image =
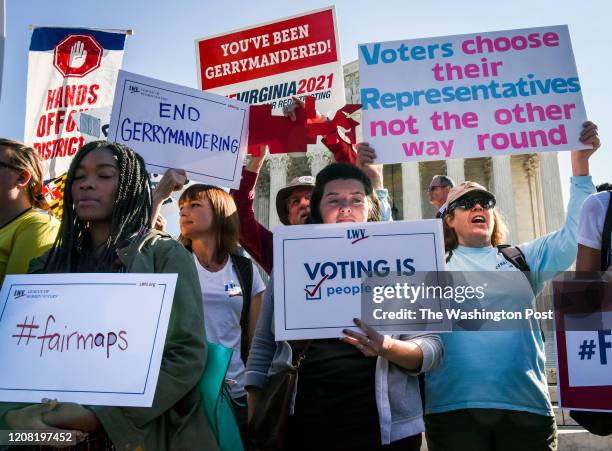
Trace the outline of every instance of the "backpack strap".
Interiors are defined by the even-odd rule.
[[[498,245],[497,248],[498,250],[505,258],[508,261],[514,266],[521,271],[525,272],[529,272],[530,268],[526,261],[525,256],[521,250],[518,246],[504,245]],[[452,250],[450,250],[447,255],[446,259],[446,263],[449,262],[453,254]]]
[[[241,357],[246,366],[249,349],[248,331],[251,295],[253,280],[253,266],[251,260],[247,257],[231,254],[230,257],[231,258],[233,267],[238,277],[243,296],[243,304],[240,321],[241,331]]]
[[[518,269],[523,272],[529,272],[530,268],[526,261],[525,256],[521,250],[518,246],[504,245],[498,245],[497,248],[498,250],[505,258],[509,262]]]
[[[611,236],[612,234],[612,191],[609,191],[610,197],[606,215],[602,232],[601,260],[601,271],[606,271],[612,263],[610,260]]]

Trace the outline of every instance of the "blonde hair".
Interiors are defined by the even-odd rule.
[[[33,207],[47,210],[49,208],[42,193],[43,187],[43,162],[41,158],[35,150],[21,142],[3,138],[0,138],[0,148],[6,149],[9,159],[8,163],[23,171],[27,171],[30,175],[30,180],[28,184],[27,189],[30,201]]]
[[[490,243],[493,246],[497,246],[505,243],[508,229],[505,221],[501,213],[495,208],[493,208],[492,212],[494,223],[493,231],[491,232]],[[445,247],[446,253],[454,249],[458,246],[459,242],[457,234],[455,230],[447,224],[446,217],[454,218],[454,210],[443,217],[443,227]]]
[[[222,263],[227,254],[238,255],[239,223],[237,209],[235,202],[231,195],[225,191],[215,186],[200,184],[196,184],[191,186],[184,191],[179,199],[179,207],[182,203],[194,200],[207,200],[210,204],[213,215],[211,230],[215,235],[216,239],[215,259],[218,263]],[[192,251],[191,240],[180,234],[179,241],[190,251]]]

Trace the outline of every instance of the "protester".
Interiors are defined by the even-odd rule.
[[[261,147],[260,156],[252,158],[243,169],[239,189],[230,191],[238,208],[240,224],[240,243],[244,248],[265,271],[270,274],[273,266],[272,233],[257,221],[253,208],[257,178],[264,161],[265,153],[265,147]],[[383,222],[392,220],[388,192],[383,186],[382,165],[374,164],[375,152],[367,143],[361,143],[354,147],[347,142],[343,136],[339,135],[336,144],[326,145],[336,159],[336,163],[347,162],[355,163],[370,179],[373,186],[373,192],[378,199]],[[280,221],[285,225],[294,225],[303,224],[309,214],[310,202],[310,191],[314,183],[314,178],[309,176],[302,176],[292,180],[289,184],[277,193],[275,203]],[[304,103],[295,98],[289,107],[284,109],[284,114],[291,120],[295,120],[295,113],[297,109],[304,107]],[[318,114],[317,121],[327,120]]]
[[[428,449],[432,451],[445,450],[555,450],[557,441],[555,419],[548,391],[545,369],[544,345],[537,321],[525,320],[519,324],[527,330],[488,331],[457,331],[442,335],[446,357],[439,367],[426,376],[426,422]],[[445,242],[448,253],[448,271],[473,271],[518,271],[519,260],[511,263],[497,246],[504,242],[504,222],[495,207],[495,195],[474,182],[465,182],[452,189],[449,193],[444,221]],[[487,288],[486,305],[532,306],[545,283],[557,272],[567,269],[575,259],[578,216],[583,202],[594,189],[589,173],[588,161],[594,150],[572,151],[572,173],[570,199],[565,225],[559,230],[520,246],[517,252],[530,271],[513,280],[512,290],[496,290],[494,285]],[[586,122],[581,133],[581,142],[599,148],[599,141],[596,125]]]
[[[610,239],[612,220],[606,218],[612,215],[612,204],[611,200],[612,194],[612,185],[608,184],[602,184],[597,187],[598,192],[588,197],[584,203],[581,214],[578,235],[578,249],[576,267],[576,271],[587,271],[591,272],[604,271],[612,267],[612,248],[610,245]],[[607,220],[608,230],[603,230]]]
[[[434,175],[428,188],[429,202],[437,208],[436,218],[441,218],[444,213],[444,207],[447,200],[448,194],[455,185],[453,180],[451,178],[444,175]]]
[[[33,149],[20,142],[0,138],[0,287],[6,274],[21,274],[26,272],[31,259],[42,255],[54,242],[59,224],[52,216],[38,212],[34,209],[46,209],[46,204],[42,195],[43,167],[41,159]]]
[[[261,314],[247,365],[247,387],[249,398],[249,415],[255,408],[259,391],[265,384],[267,377],[291,365],[293,356],[305,352],[299,371],[294,410],[289,422],[287,450],[331,449],[338,450],[376,450],[381,449],[420,450],[421,433],[424,429],[420,394],[416,375],[434,368],[441,359],[443,351],[438,337],[434,335],[402,336],[395,338],[380,335],[359,320],[354,320],[364,334],[346,331],[343,340],[323,339],[306,342],[275,342],[273,320],[274,303],[273,280],[264,297]],[[369,195],[372,191],[372,184],[368,177],[356,167],[348,164],[332,164],[319,172],[311,197],[311,223],[363,222],[380,219],[371,217]]]
[[[52,401],[35,405],[1,405],[0,417],[9,428],[18,430],[56,428],[90,434],[76,449],[150,449],[161,450],[192,449],[195,444],[202,449],[217,450],[216,442],[201,405],[201,396],[197,385],[203,371],[207,355],[201,295],[193,259],[181,244],[165,234],[150,230],[151,212],[151,195],[148,176],[143,159],[127,146],[98,141],[86,145],[80,149],[71,163],[66,180],[62,221],[54,247],[41,258],[33,261],[30,267],[31,272],[53,273],[82,272],[178,273],[178,277],[153,404],[150,408],[90,406]]]
[[[576,264],[576,271],[580,273],[606,272],[612,269],[612,184],[604,183],[597,186],[597,193],[590,195],[584,203],[581,211],[578,234],[578,248]],[[571,410],[570,415],[577,423],[592,433],[603,436],[612,435],[612,413]]]
[[[239,233],[236,206],[231,196],[222,189],[212,186],[198,184],[192,185],[183,192],[179,200],[181,237],[179,239],[193,255],[199,278],[205,315],[206,334],[209,341],[218,343],[233,350],[231,361],[225,378],[230,381],[230,393],[234,403],[234,409],[243,440],[246,440],[247,416],[247,404],[244,375],[249,346],[254,334],[261,303],[261,299],[265,286],[252,261],[248,258],[239,255],[238,246]]]

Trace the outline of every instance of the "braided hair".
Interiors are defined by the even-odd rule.
[[[62,222],[55,242],[45,266],[45,272],[83,272],[83,266],[91,267],[91,263],[95,263],[96,268],[102,272],[111,270],[116,257],[117,245],[130,237],[143,227],[148,228],[151,222],[152,204],[150,181],[143,158],[128,147],[121,144],[96,141],[84,145],[77,153],[71,163],[65,184]],[[88,230],[88,224],[77,217],[72,195],[72,187],[76,171],[84,157],[91,151],[109,150],[117,161],[118,173],[118,185],[109,230],[109,235],[100,252],[99,257],[95,256]]]

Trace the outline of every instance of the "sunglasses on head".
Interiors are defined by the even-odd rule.
[[[467,210],[472,210],[477,203],[484,209],[492,209],[496,204],[495,198],[488,197],[482,196],[475,196],[471,197],[460,199],[452,203],[448,208],[447,212],[449,213],[456,208],[461,208]]]

